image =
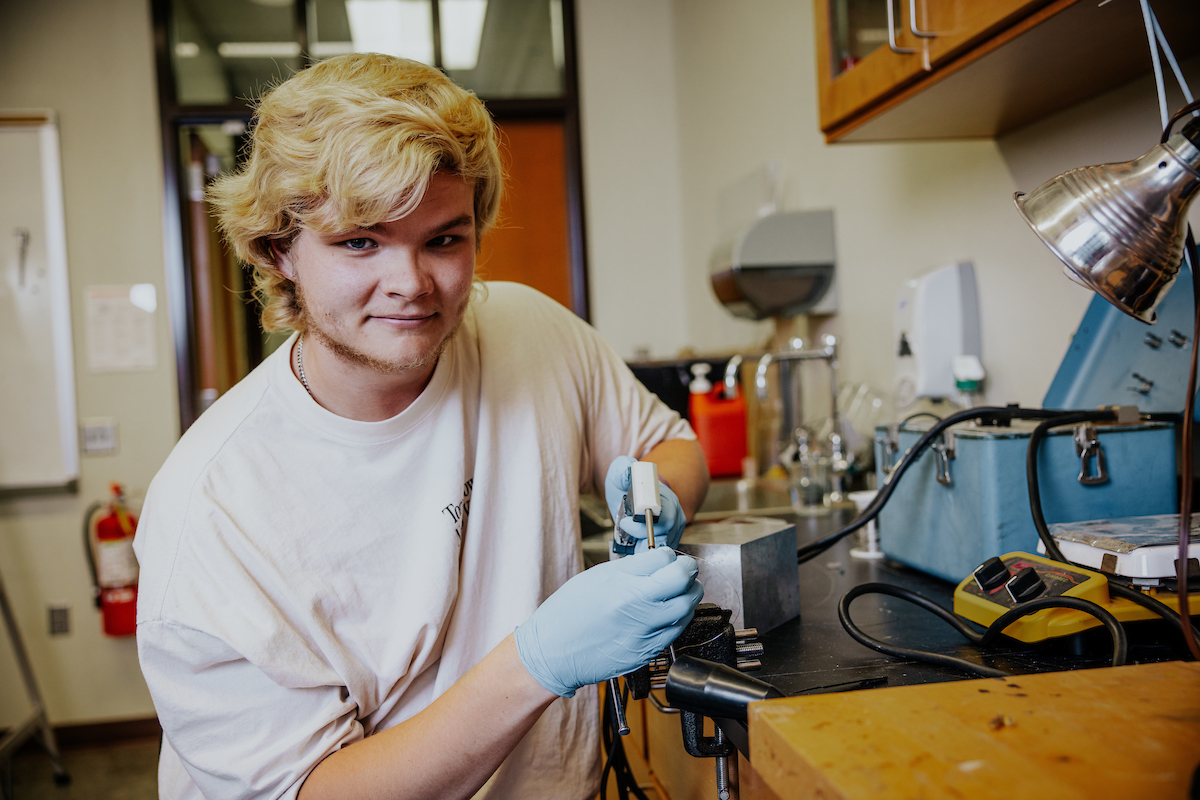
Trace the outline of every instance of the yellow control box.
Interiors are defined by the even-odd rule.
[[[1037,597],[1069,596],[1081,598],[1095,603],[1111,613],[1121,622],[1160,618],[1153,612],[1122,598],[1110,598],[1107,579],[1102,573],[1048,559],[1034,554],[1015,552],[1000,557],[1008,576],[1015,577],[1024,569],[1031,568],[1044,585]],[[974,573],[959,583],[954,594],[954,614],[984,626],[989,625],[1020,602],[1011,592],[1007,581],[982,581]],[[1025,616],[1008,626],[1003,633],[1022,642],[1042,641],[1049,638],[1067,636],[1102,624],[1096,618],[1084,612],[1065,608],[1050,608]],[[1178,599],[1175,594],[1148,590],[1145,594],[1178,612]],[[991,588],[985,588],[985,583],[995,583]]]

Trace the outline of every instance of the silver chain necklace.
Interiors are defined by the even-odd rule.
[[[311,397],[315,398],[309,385],[306,378],[302,362],[302,355],[304,334],[301,333],[298,339],[296,350],[296,366],[299,378],[302,384]]]

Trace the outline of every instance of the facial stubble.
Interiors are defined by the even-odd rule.
[[[408,361],[391,361],[380,359],[361,351],[329,334],[309,312],[300,284],[294,283],[296,303],[301,313],[302,330],[317,339],[337,357],[348,363],[365,367],[380,374],[396,375],[430,366],[436,362],[459,331],[473,292],[469,292],[456,313],[453,325],[437,345],[415,359]]]

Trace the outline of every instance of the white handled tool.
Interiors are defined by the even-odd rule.
[[[648,546],[651,550],[656,547],[653,527],[653,523],[660,515],[662,510],[658,486],[657,464],[647,461],[638,461],[631,465],[631,486],[628,498],[634,521],[646,523],[648,535]]]

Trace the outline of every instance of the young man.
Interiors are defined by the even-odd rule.
[[[602,490],[614,511],[628,485],[633,456],[654,460],[665,482],[656,537],[674,545],[708,487],[703,457],[687,424],[644,389],[591,328],[532,289],[473,281],[478,240],[495,220],[501,189],[495,130],[480,101],[424,65],[377,55],[352,55],[323,62],[280,85],[259,105],[248,166],[215,186],[212,195],[228,242],[254,270],[266,327],[299,332],[196,421],[149,488],[136,543],[141,567],[138,634],[139,658],[165,732],[159,779],[163,798],[472,797],[591,798],[597,790],[599,751],[596,695],[578,690],[642,665],[680,634],[701,595],[693,560],[662,547],[580,572],[578,494]]]

